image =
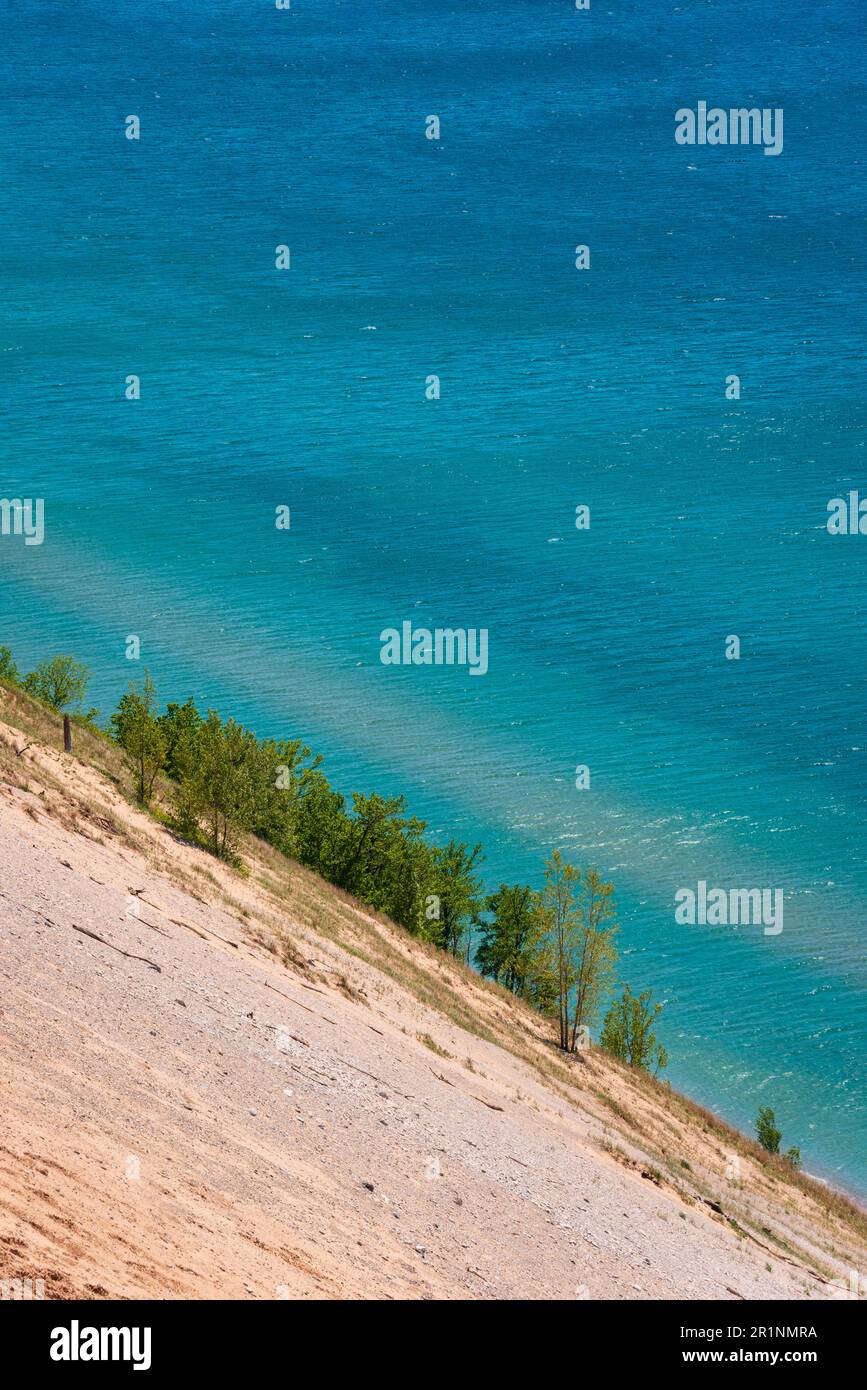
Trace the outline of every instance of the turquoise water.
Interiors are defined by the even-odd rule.
[[[540,879],[542,857],[555,845],[617,881],[625,978],[664,999],[670,1081],[746,1128],[767,1103],[812,1172],[867,1193],[865,864],[867,538],[827,535],[827,499],[867,484],[863,453],[864,69],[854,65],[864,26],[857,3],[630,4],[578,13],[562,0],[499,4],[310,3],[86,3],[50,8],[25,0],[2,19],[7,51],[2,391],[7,443],[0,495],[45,498],[45,544],[0,536],[0,634],[25,668],[50,651],[71,650],[93,667],[92,702],[107,712],[139,668],[125,659],[126,636],[136,634],[165,699],[194,697],[269,733],[305,736],[342,789],[401,791],[436,834],[484,841],[488,880]],[[784,152],[675,146],[673,111],[699,102],[784,108]],[[676,926],[673,893],[696,882],[785,890],[784,932]],[[420,625],[488,628],[490,671],[381,665],[379,631],[408,619]],[[292,247],[291,271],[274,270],[276,244]],[[127,374],[141,375],[141,401],[123,399]],[[574,269],[576,244],[591,246],[591,271]],[[124,139],[124,118],[140,115],[142,140]],[[727,374],[741,375],[741,400],[724,399]],[[291,531],[274,529],[277,505],[291,506]],[[441,140],[423,138],[427,115],[441,116]],[[574,529],[577,504],[591,506],[590,531]],[[741,636],[741,661],[723,659],[730,633]],[[575,765],[590,765],[591,788],[575,790]],[[441,400],[424,399],[429,374],[442,377]]]

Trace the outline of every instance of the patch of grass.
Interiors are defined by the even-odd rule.
[[[867,1212],[844,1194],[796,1169],[781,1155],[770,1154],[753,1139],[704,1107],[648,1074],[622,1065],[611,1058],[612,1066],[629,1072],[629,1078],[636,1087],[685,1120],[690,1127],[697,1127],[723,1142],[727,1151],[747,1156],[762,1170],[770,1183],[780,1182],[799,1191],[824,1213],[838,1221],[863,1241],[867,1238]]]
[[[624,1123],[630,1128],[639,1133],[644,1133],[644,1129],[637,1119],[626,1110],[614,1097],[603,1091],[594,1088],[591,1093],[604,1105],[609,1109]]]
[[[603,1140],[600,1145],[601,1149],[621,1165],[630,1169],[635,1169],[637,1165],[634,1159],[620,1146],[608,1140]]]

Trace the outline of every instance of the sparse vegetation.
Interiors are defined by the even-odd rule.
[[[768,1153],[779,1154],[782,1134],[775,1124],[775,1116],[773,1110],[768,1107],[759,1107],[755,1124],[757,1140]]]
[[[21,685],[21,678],[13,659],[11,649],[7,646],[0,646],[0,682],[13,686]]]
[[[775,1112],[769,1107],[760,1107],[757,1116],[755,1123],[756,1134],[758,1142],[765,1151],[774,1155],[780,1155],[780,1149],[782,1138],[782,1131],[776,1127]],[[799,1170],[802,1166],[801,1152],[799,1148],[792,1146],[781,1155],[782,1159],[794,1169]]]
[[[602,1047],[620,1060],[640,1069],[652,1071],[655,1075],[667,1065],[668,1058],[665,1049],[657,1042],[654,1025],[662,1006],[652,1002],[652,991],[648,990],[636,997],[628,985],[622,996],[611,1005],[604,1021],[600,1040]]]
[[[156,712],[156,689],[146,669],[141,692],[133,685],[121,699],[118,709],[112,716],[114,736],[127,753],[136,778],[136,796],[143,807],[150,804],[156,779],[165,766],[167,749],[166,739]]]

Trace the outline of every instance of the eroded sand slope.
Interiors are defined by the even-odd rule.
[[[31,742],[15,728],[0,724],[4,780],[0,792],[0,1278],[44,1279],[46,1297],[405,1298],[827,1298],[829,1279],[866,1255],[849,1228],[818,1216],[808,1199],[746,1169],[736,1195],[724,1186],[725,1147],[598,1060],[573,1064],[577,1088],[558,1081],[544,1027],[508,1001],[299,870],[263,858],[246,879],[181,843],[132,807],[98,772],[53,749]],[[489,1040],[502,1030],[526,1035],[526,1058]],[[691,1190],[651,1164],[661,1147]],[[739,1235],[727,1215],[752,1216],[752,1232]],[[616,1107],[633,1112],[634,1123],[618,1123]]]

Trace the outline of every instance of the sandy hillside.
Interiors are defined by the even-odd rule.
[[[863,1215],[807,1180],[791,1184],[784,1169],[661,1086],[632,1075],[594,1052],[586,1062],[561,1060],[543,1022],[514,1000],[260,845],[251,847],[246,877],[177,840],[128,803],[116,754],[94,736],[79,735],[76,758],[37,738],[57,734],[22,698],[2,691],[0,701],[0,909],[0,1279],[44,1279],[46,1297],[293,1298],[827,1298],[831,1281],[867,1267]]]

